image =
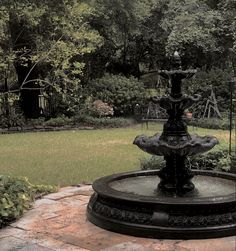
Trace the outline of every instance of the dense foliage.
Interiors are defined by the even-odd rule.
[[[204,128],[212,129],[229,130],[230,126],[230,124],[229,119],[225,119],[211,118],[199,118],[191,120],[190,120],[188,124],[191,126],[199,127]]]
[[[56,191],[56,188],[52,186],[37,186],[30,184],[26,178],[15,178],[7,176],[1,175],[0,178],[0,196],[1,194],[0,201],[0,228],[19,218],[24,212],[32,206],[32,203],[36,197],[42,196],[51,192]]]
[[[230,157],[228,153],[228,150],[224,149],[225,150],[216,151],[212,151],[205,154],[195,156],[190,158],[189,163],[190,168],[197,169],[209,170],[224,171],[229,171],[231,162]]]
[[[230,162],[231,162],[230,158],[228,154],[228,150],[224,149],[220,149],[222,150],[215,150],[204,154],[200,154],[195,156],[189,157],[187,162],[186,163],[187,166],[192,169],[210,170],[221,171],[228,171],[230,168]],[[150,157],[144,158],[140,160],[140,165],[142,170],[148,170],[159,169],[165,166],[165,162],[163,157],[157,156],[152,156]]]
[[[199,73],[194,80],[188,83],[189,89],[202,93],[206,96],[210,85],[214,88],[221,111],[226,112],[229,106],[225,101],[229,96],[227,85],[227,80],[235,73],[236,65],[236,34],[235,23],[236,5],[234,0],[200,0],[179,0],[175,1],[165,0],[88,0],[31,1],[27,0],[18,1],[8,0],[1,0],[0,33],[0,86],[4,87],[5,91],[12,90],[17,87],[20,92],[20,103],[24,113],[28,117],[38,117],[41,111],[39,107],[38,95],[43,94],[47,101],[48,110],[44,111],[49,118],[63,115],[70,116],[75,115],[82,104],[90,94],[83,91],[89,89],[99,79],[108,78],[106,74],[112,74],[115,81],[115,75],[123,75],[130,78],[134,77],[140,79],[141,75],[150,71],[170,67],[169,57],[177,49],[183,59],[183,68],[194,67],[199,68]],[[122,105],[114,106],[115,115],[122,115],[133,111]],[[109,104],[114,105],[114,98],[111,100],[101,97],[96,97]],[[5,97],[6,113],[7,117],[9,108],[6,101],[9,97]],[[121,98],[127,101],[127,96]],[[137,80],[135,85],[140,86]],[[166,83],[163,88],[167,88]]]
[[[86,90],[86,94],[93,97],[93,99],[99,99],[107,103],[113,107],[115,115],[132,115],[136,105],[140,103],[144,99],[145,95],[145,91],[142,83],[133,77],[128,78],[121,75],[116,75],[106,74],[104,77],[97,79],[92,80],[89,84]]]

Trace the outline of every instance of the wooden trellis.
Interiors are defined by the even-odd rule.
[[[211,93],[209,97],[206,102],[204,112],[202,116],[202,118],[209,118],[213,115],[214,117],[215,115],[219,118],[223,118],[222,117],[219,110],[218,105],[216,98],[215,93],[211,85]]]
[[[149,102],[146,113],[144,117],[144,118],[149,119],[163,119],[167,118],[167,114],[165,110],[166,109],[161,108],[158,104],[154,104],[153,102]]]

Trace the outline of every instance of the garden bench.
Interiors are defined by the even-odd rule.
[[[155,118],[157,119],[142,118],[141,120],[142,130],[145,122],[146,126],[146,129],[149,129],[148,123],[151,122],[166,122],[167,120],[168,119]],[[192,119],[186,118],[185,119],[184,117],[185,121],[190,121],[188,120],[195,121],[198,119],[194,118],[190,118]],[[194,127],[196,126],[192,125],[193,130],[196,128]]]
[[[165,122],[168,120],[166,119],[158,119],[160,118],[155,119],[143,118],[141,120],[142,129],[144,125],[145,122],[146,126],[146,129],[150,128],[148,126],[149,121],[150,122]]]

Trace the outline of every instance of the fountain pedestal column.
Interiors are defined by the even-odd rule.
[[[192,171],[187,168],[185,163],[186,161],[186,156],[182,156],[175,154],[174,154],[170,156],[165,156],[166,163],[166,167],[162,168],[158,175],[159,176],[161,181],[158,185],[158,187],[161,191],[170,193],[183,194],[187,192],[192,191],[194,188],[194,184],[190,181],[193,177]]]
[[[166,161],[166,166],[160,172],[159,176],[161,180],[158,187],[161,191],[176,194],[184,195],[185,193],[193,190],[194,186],[191,180],[193,176],[190,169],[186,165],[187,156],[207,151],[214,147],[219,142],[215,137],[201,138],[202,137],[193,138],[188,133],[186,124],[183,120],[184,111],[200,99],[200,95],[195,95],[195,97],[187,96],[182,93],[182,80],[191,77],[195,74],[196,70],[182,70],[181,64],[181,60],[177,52],[175,53],[173,63],[174,69],[169,71],[161,71],[159,72],[162,77],[169,79],[171,86],[171,92],[169,96],[159,98],[157,97],[152,98],[153,102],[158,104],[167,111],[169,116],[168,120],[164,125],[163,132],[159,137],[153,138],[149,138],[142,135],[136,138],[134,142],[138,147],[147,152],[154,155],[163,155]]]

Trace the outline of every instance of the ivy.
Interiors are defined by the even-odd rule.
[[[0,228],[19,218],[25,211],[31,208],[35,198],[42,196],[51,192],[55,192],[57,190],[56,187],[52,186],[36,185],[32,185],[26,177],[18,178],[11,177],[9,176],[1,175],[0,178]]]

